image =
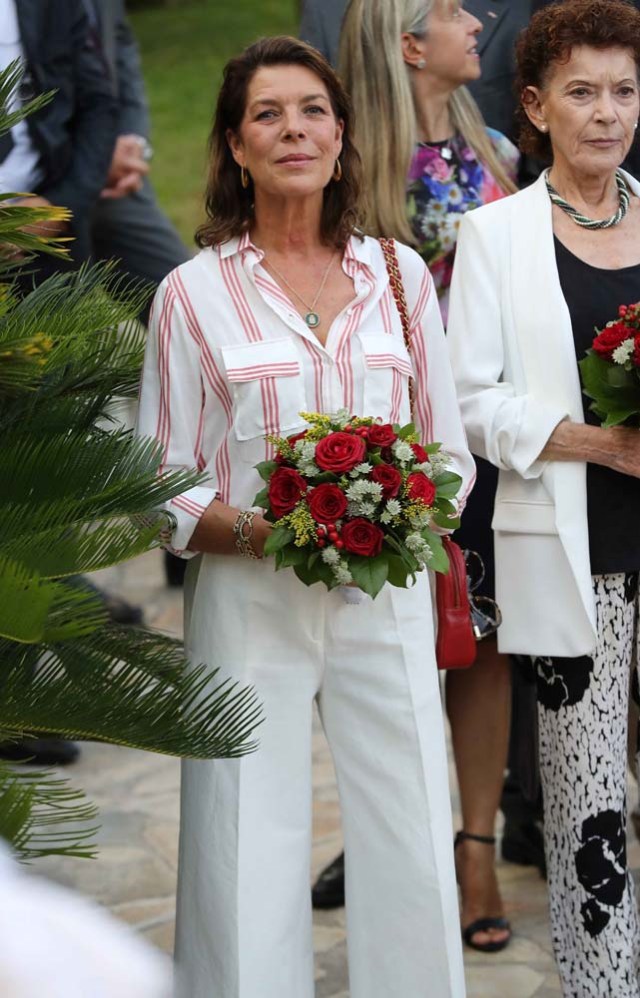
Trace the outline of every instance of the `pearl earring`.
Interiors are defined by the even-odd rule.
[[[540,131],[546,134],[548,127],[546,124],[541,124],[540,127]]]
[[[417,69],[424,69],[426,66],[426,60],[422,58],[417,61],[416,66]]]

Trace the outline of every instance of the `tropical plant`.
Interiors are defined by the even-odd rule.
[[[16,267],[24,268],[35,251],[65,255],[65,244],[24,228],[26,224],[65,216],[61,208],[31,208],[12,203],[10,193],[0,196],[0,644],[0,742],[47,733],[70,739],[103,741],[172,755],[204,759],[238,756],[254,749],[253,733],[261,717],[254,691],[218,679],[202,667],[188,667],[180,643],[158,632],[119,627],[109,622],[101,596],[77,582],[78,575],[121,562],[158,546],[168,517],[162,505],[201,478],[196,472],[160,474],[161,455],[157,443],[117,428],[110,419],[114,400],[136,395],[145,335],[135,319],[147,292],[123,283],[108,264],[56,275],[22,296],[18,290]],[[0,832],[23,859],[54,853],[92,855],[95,808],[65,780],[0,761]],[[0,108],[5,108],[19,78],[16,65],[0,75]],[[0,132],[6,131],[19,115],[0,114]]]

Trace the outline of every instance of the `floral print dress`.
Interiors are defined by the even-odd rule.
[[[451,140],[417,144],[409,171],[407,196],[409,221],[416,239],[416,247],[431,271],[440,301],[440,306],[445,326],[447,321],[448,301],[458,230],[462,215],[470,210],[505,196],[495,179],[460,135],[456,135]],[[515,182],[519,159],[519,152],[504,135],[492,129],[487,129],[487,133],[506,172]]]

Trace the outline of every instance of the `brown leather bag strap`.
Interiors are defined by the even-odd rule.
[[[401,321],[405,345],[408,352],[411,356],[410,319],[406,297],[398,262],[395,240],[381,237],[379,241],[384,256],[389,279],[389,283]],[[415,390],[413,377],[410,377],[408,386],[411,414],[413,419],[415,408]]]

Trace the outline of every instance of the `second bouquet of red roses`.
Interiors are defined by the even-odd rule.
[[[579,363],[582,376],[584,393],[593,400],[590,408],[602,420],[603,426],[610,427],[624,424],[636,427],[640,426],[640,303],[619,306],[617,319],[611,321],[596,335],[591,348]]]
[[[401,427],[341,412],[334,416],[312,413],[300,413],[309,428],[289,438],[269,438],[276,448],[275,459],[256,466],[266,484],[253,501],[275,526],[265,544],[265,555],[274,555],[276,569],[291,567],[304,584],[324,583],[329,589],[352,582],[374,598],[386,582],[404,588],[426,567],[446,573],[449,566],[440,535],[431,528],[434,524],[449,530],[458,526],[457,510],[453,500],[461,485],[461,477],[448,469],[450,461],[437,442],[422,447],[413,424]]]

